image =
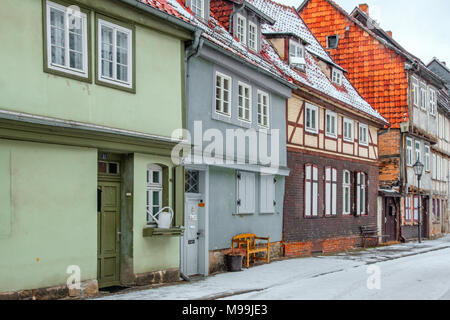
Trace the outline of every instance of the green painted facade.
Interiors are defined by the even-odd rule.
[[[84,130],[80,128],[63,128],[49,124],[2,118],[0,122],[0,256],[0,292],[47,287],[65,284],[68,276],[66,270],[69,265],[78,265],[81,270],[81,281],[95,280],[97,276],[97,216],[98,156],[103,153],[113,154],[121,158],[121,213],[122,217],[121,278],[123,283],[132,283],[134,275],[179,267],[179,236],[163,236],[143,237],[143,230],[146,225],[146,167],[151,163],[164,165],[167,171],[166,202],[172,206],[183,203],[183,192],[173,192],[184,187],[184,179],[176,179],[169,153],[174,143],[150,138]],[[184,42],[192,37],[191,33],[156,17],[115,0],[82,0],[69,2],[89,11],[91,51],[91,82],[75,80],[70,77],[52,74],[44,71],[43,2],[38,0],[4,0],[0,14],[0,30],[11,30],[0,34],[0,60],[8,61],[0,75],[0,111],[10,111],[119,129],[166,138],[170,137],[173,130],[184,127]],[[135,93],[95,84],[95,19],[97,13],[133,25],[135,33]]]

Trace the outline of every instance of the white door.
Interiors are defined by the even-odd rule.
[[[184,243],[185,253],[185,271],[187,276],[194,275],[198,274],[198,251],[199,247],[198,242],[199,242],[198,225],[198,216],[199,208],[198,206],[200,201],[198,197],[186,197],[185,206],[185,216],[186,220],[185,227]]]

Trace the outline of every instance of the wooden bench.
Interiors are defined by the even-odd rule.
[[[237,250],[241,249],[246,259],[245,263],[247,268],[249,268],[250,261],[250,257],[252,257],[253,261],[258,260],[264,260],[268,263],[270,263],[270,237],[259,237],[254,234],[241,234],[233,237],[232,242],[232,250]],[[256,257],[256,254],[262,252],[266,252],[266,257]],[[265,241],[265,243],[261,243],[260,241]]]
[[[366,248],[366,239],[377,239],[380,237],[378,227],[375,225],[368,225],[364,226],[360,226],[361,231],[361,235],[363,239],[363,247]]]

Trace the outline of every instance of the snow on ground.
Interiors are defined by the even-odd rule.
[[[199,281],[130,292],[103,297],[99,299],[139,300],[218,299],[243,299],[272,300],[276,299],[295,300],[321,299],[326,300],[333,299],[399,299],[403,300],[416,299],[441,299],[450,300],[450,236],[420,244],[411,243],[334,255],[280,261],[251,268],[242,272],[218,274]],[[367,282],[374,279],[378,271],[380,275],[380,289],[368,289]]]

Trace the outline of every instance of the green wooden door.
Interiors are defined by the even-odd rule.
[[[99,182],[98,189],[98,240],[98,277],[99,287],[106,287],[120,284],[120,197],[120,183],[116,182]]]

